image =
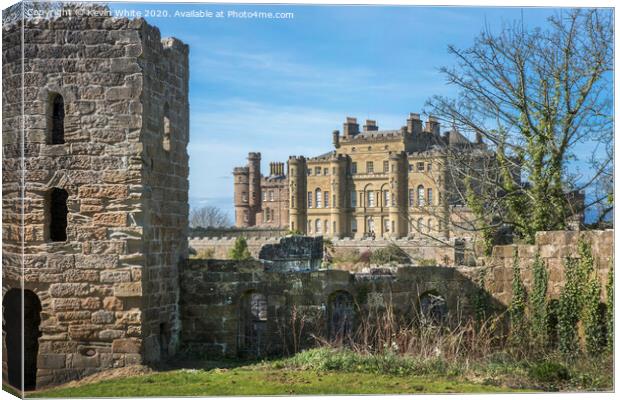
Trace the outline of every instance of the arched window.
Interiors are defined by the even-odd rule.
[[[315,198],[316,208],[321,208],[322,206],[322,193],[320,188],[317,188],[315,191]]]
[[[421,185],[419,185],[417,189],[418,195],[418,206],[424,206],[425,202],[425,194],[424,187]]]
[[[68,193],[63,189],[57,188],[53,188],[48,195],[48,214],[47,216],[49,225],[48,232],[49,241],[67,241],[67,236],[66,230],[67,228],[67,222],[68,206],[67,208]]]
[[[50,93],[48,103],[48,117],[47,121],[48,131],[48,144],[65,144],[64,135],[64,121],[65,117],[64,100],[62,96],[58,93]]]
[[[325,233],[328,233],[329,231],[329,225],[328,220],[325,220],[324,223],[323,227],[324,226]]]
[[[421,322],[427,324],[440,324],[445,321],[448,314],[448,309],[446,301],[443,297],[435,293],[430,292],[422,295],[419,300]]]
[[[268,306],[266,296],[260,293],[254,292],[249,292],[242,297],[240,315],[241,313],[241,325],[239,341],[241,352],[251,356],[260,356],[263,352],[266,343],[266,331],[268,316]]]
[[[162,146],[165,151],[170,151],[171,147],[171,130],[172,132],[168,103],[165,102],[163,112],[163,129]]]
[[[321,221],[320,219],[316,219],[315,224],[315,233],[318,234],[322,233]]]
[[[349,340],[353,332],[354,314],[354,304],[352,295],[345,291],[337,291],[330,296],[329,303],[329,335],[331,340],[341,343],[346,340]]]

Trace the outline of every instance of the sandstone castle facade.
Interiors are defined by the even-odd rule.
[[[454,195],[458,185],[449,172],[448,157],[454,151],[478,154],[480,159],[491,154],[479,135],[473,143],[455,130],[441,134],[439,122],[431,116],[423,127],[419,114],[411,113],[405,126],[398,130],[379,130],[376,121],[367,120],[361,131],[356,118],[347,118],[342,131],[334,131],[332,135],[334,150],[316,157],[291,156],[285,173],[283,163],[271,163],[269,177],[260,173],[261,153],[249,153],[247,166],[234,169],[235,222],[237,227],[277,227],[312,235],[360,238],[369,236],[391,238],[434,236],[449,237],[458,232],[459,236],[467,235],[461,227],[454,226],[453,221],[463,218],[467,211],[461,199]]]

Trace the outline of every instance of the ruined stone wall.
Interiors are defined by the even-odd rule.
[[[362,240],[346,239],[330,239],[336,252],[340,251],[355,250],[360,252],[369,251],[374,251],[385,247],[392,243],[396,244],[406,252],[415,260],[434,260],[437,265],[455,265],[455,251],[452,240],[448,246],[433,240],[417,239],[410,240],[404,239],[391,240],[377,239],[366,239]],[[213,258],[220,259],[224,259],[228,258],[229,251],[234,245],[236,239],[229,237],[210,238],[198,237],[189,238],[189,246],[197,251],[206,250],[212,250],[214,253]],[[247,241],[249,249],[254,258],[258,258],[258,254],[261,247],[266,244],[278,243],[279,238],[273,237],[248,237]]]
[[[24,23],[24,60],[18,50],[22,27],[20,21],[4,27],[3,142],[3,295],[21,288],[20,277],[23,273],[24,289],[35,294],[41,305],[36,371],[36,387],[68,381],[104,369],[145,362],[143,340],[152,334],[155,317],[170,320],[177,318],[178,287],[174,284],[174,264],[186,255],[187,193],[187,158],[184,146],[187,142],[187,86],[180,85],[172,95],[171,119],[180,121],[179,137],[173,140],[172,162],[157,160],[158,154],[149,150],[152,142],[161,142],[161,123],[152,118],[161,99],[154,94],[161,92],[164,80],[172,87],[186,80],[187,51],[177,42],[160,43],[158,31],[147,26],[145,21],[86,16],[64,18],[28,20]],[[50,241],[50,195],[52,188],[64,189],[68,194],[66,240]],[[50,97],[55,92],[64,100],[64,143],[51,144],[49,127]],[[25,155],[25,206],[23,223],[17,201],[20,182],[18,161],[23,148]],[[24,146],[20,142],[20,73],[22,61],[24,70]],[[3,375],[16,365],[8,365],[5,351]],[[169,208],[164,212],[154,204],[160,201]],[[151,167],[157,171],[167,169],[166,177],[152,172]],[[145,73],[157,75],[157,80],[146,79]],[[24,257],[19,256],[23,239]],[[7,339],[7,331],[3,330],[3,344]]]
[[[252,293],[258,293],[265,296],[267,308],[265,327],[262,338],[263,354],[277,354],[289,348],[291,344],[293,312],[297,313],[297,318],[305,317],[304,329],[295,331],[301,341],[301,347],[314,344],[311,334],[324,337],[329,331],[329,315],[332,302],[336,293],[344,291],[350,295],[355,303],[363,307],[384,307],[390,303],[394,306],[398,315],[409,315],[419,308],[419,298],[426,293],[434,293],[443,296],[452,315],[469,315],[472,310],[470,299],[477,289],[467,271],[455,268],[435,267],[401,267],[393,274],[380,275],[358,274],[336,270],[322,270],[310,272],[279,272],[267,270],[257,261],[190,260],[181,273],[182,343],[188,352],[205,356],[236,356],[248,354],[245,342],[244,297]]]
[[[578,258],[578,242],[580,238],[591,244],[598,277],[603,286],[607,281],[608,273],[613,261],[613,230],[601,230],[599,231],[559,231],[537,232],[536,237],[536,243],[532,245],[520,244],[497,246],[493,248],[492,256],[479,259],[480,270],[485,270],[485,287],[499,302],[508,305],[512,296],[512,285],[513,259],[515,252],[518,252],[519,262],[524,285],[529,289],[532,283],[532,267],[537,251],[549,270],[549,278],[548,293],[553,298],[557,298],[564,283],[564,265],[566,257]],[[604,298],[604,289],[601,294]]]

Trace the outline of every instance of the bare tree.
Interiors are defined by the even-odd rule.
[[[190,227],[195,228],[201,227],[205,228],[210,227],[229,227],[231,224],[228,214],[220,208],[213,206],[205,206],[198,208],[191,208],[189,216],[189,223]]]
[[[498,226],[510,225],[518,235],[532,242],[536,232],[542,230],[564,229],[570,216],[590,206],[613,199],[612,185],[600,185],[601,181],[610,178],[613,165],[613,13],[609,10],[593,10],[579,9],[561,13],[549,19],[549,30],[529,29],[518,22],[496,34],[484,31],[467,50],[450,46],[449,51],[457,60],[456,67],[440,69],[449,83],[460,90],[457,99],[436,96],[427,101],[428,111],[461,132],[483,136],[495,154],[491,171],[484,173],[482,168],[461,167],[465,152],[448,150],[448,172],[456,182],[462,182],[452,194],[461,197],[478,220],[474,223],[489,237]],[[569,161],[589,161],[592,172],[587,178],[569,171]],[[591,201],[580,204],[570,201],[569,192],[579,192],[587,190],[595,196]],[[596,147],[595,156],[589,159],[578,152],[581,143]],[[594,190],[598,184],[606,193]]]

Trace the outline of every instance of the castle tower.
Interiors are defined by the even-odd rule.
[[[290,200],[289,221],[289,226],[292,231],[298,231],[302,233],[307,233],[307,206],[306,202],[307,188],[307,184],[306,159],[302,156],[297,157],[291,156],[288,161],[289,191]]]
[[[331,217],[331,221],[332,225],[330,230],[334,237],[341,237],[346,235],[349,224],[347,222],[347,215],[345,211],[346,197],[346,187],[347,157],[341,154],[336,154],[330,161],[330,170],[334,173],[332,174],[331,191],[334,197],[332,200]]]
[[[261,153],[251,152],[248,155],[248,175],[249,197],[249,211],[248,226],[252,226],[256,225],[256,214],[262,211],[261,177],[260,162],[261,164]]]
[[[95,12],[63,12],[60,17],[21,20],[23,2],[4,12],[21,16],[3,26],[4,59],[3,112],[3,304],[5,327],[3,331],[3,378],[12,386],[30,389],[56,384],[109,368],[156,361],[174,354],[180,338],[178,263],[187,258],[189,105],[188,100],[189,48],[177,39],[161,39],[159,30],[140,19],[133,20],[104,17],[107,8],[97,5],[60,5],[69,8],[92,8]],[[22,58],[22,46],[36,50],[36,56]],[[20,176],[20,165],[28,165],[24,181]],[[22,68],[29,72],[27,80],[22,80]],[[23,368],[20,351],[24,338]]]
[[[247,167],[237,167],[233,169],[234,191],[235,222],[236,227],[246,227],[250,226],[249,223],[250,208],[249,203],[249,171]]]
[[[388,208],[390,221],[391,221],[390,236],[394,238],[398,238],[406,236],[408,227],[407,206],[407,160],[405,152],[391,154],[389,158],[389,182],[391,193],[390,197],[392,201]]]

